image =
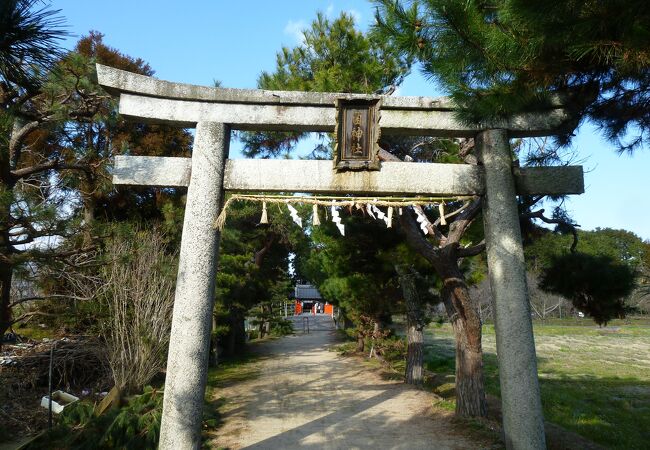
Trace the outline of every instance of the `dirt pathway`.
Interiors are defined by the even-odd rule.
[[[302,334],[302,318],[296,320],[297,334],[256,346],[256,350],[266,356],[260,363],[261,376],[219,390],[217,395],[228,399],[224,409],[224,423],[218,432],[219,437],[211,443],[215,448],[222,447],[233,449],[383,449],[479,449],[480,444],[459,433],[451,421],[451,413],[432,409],[434,398],[432,394],[410,388],[399,382],[384,380],[367,368],[359,366],[359,359],[343,358],[326,348],[337,340],[331,319],[326,316],[311,316],[310,321],[310,334]]]

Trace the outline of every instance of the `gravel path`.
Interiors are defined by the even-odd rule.
[[[297,334],[255,346],[265,357],[260,361],[261,376],[219,390],[217,394],[227,400],[224,410],[224,423],[218,432],[219,437],[211,443],[214,447],[233,449],[395,449],[413,450],[420,449],[457,449],[480,448],[479,444],[465,434],[460,434],[451,421],[451,413],[432,409],[434,398],[432,394],[408,387],[399,382],[384,380],[368,368],[361,366],[357,358],[343,358],[326,348],[337,340],[331,319],[326,316],[310,316],[310,334],[302,334],[302,317],[295,319]]]

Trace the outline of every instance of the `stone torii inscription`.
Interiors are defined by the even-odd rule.
[[[454,121],[454,107],[448,100],[419,97],[374,97],[361,95],[210,88],[163,81],[99,65],[97,69],[100,84],[113,95],[119,95],[119,113],[140,122],[164,123],[197,128],[192,158],[115,157],[114,184],[161,186],[184,186],[188,187],[169,351],[160,441],[161,449],[199,449],[200,428],[205,388],[220,234],[212,227],[218,216],[225,191],[284,191],[381,195],[388,194],[407,194],[441,196],[482,195],[489,277],[496,308],[496,329],[504,429],[508,448],[544,449],[545,441],[534,343],[516,198],[517,194],[578,194],[584,192],[582,167],[512,168],[509,138],[550,135],[571,118],[559,105],[539,113],[524,114],[502,121],[473,127]],[[363,131],[364,114],[355,122],[354,108],[351,115],[352,131],[349,136],[362,154],[338,155],[336,171],[331,161],[229,160],[228,153],[231,130],[281,130],[334,132],[337,121],[337,106],[380,104],[373,111],[383,134],[474,137],[483,166],[394,162],[370,163],[375,139]]]

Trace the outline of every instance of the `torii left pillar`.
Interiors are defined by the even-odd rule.
[[[191,176],[188,188],[184,219],[167,366],[159,447],[164,450],[200,449],[201,443],[201,421],[207,377],[207,370],[218,258],[220,234],[213,226],[222,205],[224,168],[229,149],[230,129],[226,124],[211,122],[198,122],[196,129],[191,166]]]

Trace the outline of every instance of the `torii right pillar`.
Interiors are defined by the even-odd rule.
[[[512,154],[506,129],[484,130],[477,135],[476,142],[480,160],[484,164],[486,189],[483,206],[484,223],[490,285],[495,304],[495,324],[505,443],[508,449],[542,450],[546,448],[543,417],[540,394],[535,347],[526,277],[526,272],[512,164]]]

